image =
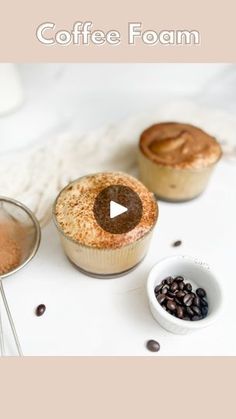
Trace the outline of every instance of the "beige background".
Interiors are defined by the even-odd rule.
[[[236,358],[161,358],[157,356],[153,358],[43,358],[8,359],[0,361],[1,378],[0,382],[1,396],[1,418],[60,419],[98,419],[119,419],[186,418],[197,419],[201,418],[230,419],[235,417],[235,408],[234,404],[235,388],[234,372],[236,365]]]
[[[236,49],[234,44],[236,37],[235,12],[235,2],[227,0],[221,3],[212,0],[204,1],[179,0],[170,2],[151,0],[140,2],[132,0],[119,2],[108,0],[85,1],[69,0],[65,2],[42,0],[38,2],[27,0],[16,1],[8,0],[8,2],[2,1],[0,33],[0,60],[21,62],[28,61],[46,61],[115,62],[207,62],[236,62]],[[165,29],[195,29],[201,32],[201,46],[147,46],[140,44],[136,47],[127,46],[125,36],[122,44],[118,46],[101,46],[79,47],[75,45],[63,46],[44,46],[36,39],[35,32],[39,24],[46,21],[54,21],[59,29],[70,29],[76,20],[91,20],[97,28],[107,30],[115,28],[126,34],[128,21],[142,21],[145,28],[159,31]]]

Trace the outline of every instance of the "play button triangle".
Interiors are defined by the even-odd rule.
[[[110,201],[110,218],[112,219],[128,211],[128,210],[129,209],[124,206],[119,204],[114,201]]]
[[[95,218],[98,224],[103,230],[112,234],[124,234],[135,228],[142,218],[142,202],[138,194],[132,189],[124,185],[110,185],[100,191],[95,200],[93,210]]]

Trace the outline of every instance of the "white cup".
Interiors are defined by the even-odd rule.
[[[17,69],[15,65],[10,63],[1,63],[0,66],[0,116],[4,114],[8,113],[16,109],[22,104],[23,100],[23,91],[19,76]]]

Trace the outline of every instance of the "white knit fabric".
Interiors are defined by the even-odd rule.
[[[223,145],[225,157],[230,161],[236,162],[236,118],[220,110],[204,109],[191,102],[168,103],[154,112],[135,116],[116,125],[110,125],[82,136],[75,136],[67,132],[50,139],[42,145],[35,146],[21,151],[5,155],[0,158],[0,194],[17,199],[31,208],[40,221],[41,225],[45,224],[50,218],[52,204],[57,194],[68,182],[85,174],[101,171],[114,170],[120,170],[137,175],[137,145],[139,136],[143,129],[154,123],[165,121],[177,121],[191,123],[203,128],[216,137]]]

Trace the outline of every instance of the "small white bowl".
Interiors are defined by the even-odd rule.
[[[177,334],[184,334],[201,329],[210,325],[216,320],[222,309],[223,297],[222,289],[216,274],[212,272],[208,265],[192,257],[180,255],[164,258],[156,264],[155,264],[149,274],[147,282],[147,291],[150,308],[154,318],[162,327],[171,332]],[[162,280],[169,276],[175,277],[180,275],[185,277],[186,281],[191,283],[194,291],[199,287],[204,288],[207,294],[207,296],[209,307],[208,315],[204,319],[196,321],[181,320],[165,311],[156,299],[154,291],[156,285],[160,284]]]

